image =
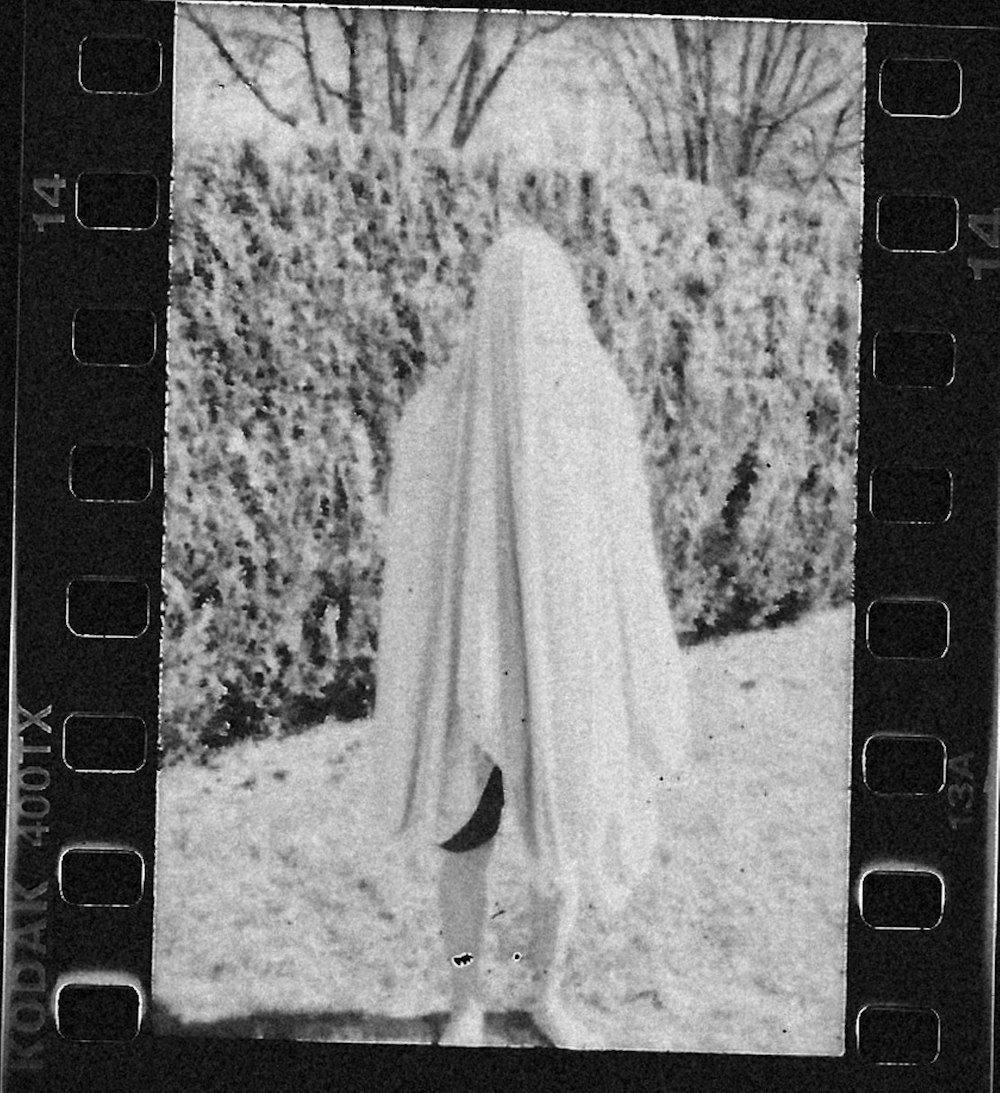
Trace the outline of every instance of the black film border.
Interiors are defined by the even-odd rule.
[[[155,776],[171,145],[172,3],[40,0],[26,7],[21,189],[17,419],[17,663],[9,769],[3,1067],[9,1090],[218,1088],[261,1079],[275,1089],[335,1073],[342,1088],[401,1088],[414,1067],[427,1085],[447,1082],[454,1056],[423,1048],[187,1039],[152,1034],[148,1017],[155,858]],[[675,1088],[985,1090],[990,1070],[995,922],[998,392],[1000,273],[988,264],[996,247],[985,227],[999,201],[998,31],[881,25],[868,28],[865,137],[851,832],[845,1055],[841,1058],[530,1053],[485,1050],[469,1062],[471,1075],[489,1072],[491,1085],[563,1082],[617,1088],[633,1074]],[[78,1043],[59,1034],[52,1020],[52,998],[66,975],[82,983],[103,968],[139,990],[145,1018],[139,1036],[128,1043]],[[62,854],[81,841],[139,851],[147,867],[142,899],[130,906],[97,911],[65,902],[59,894]],[[930,528],[879,522],[866,507],[869,476],[879,465],[903,462],[948,466],[955,488],[950,519]],[[883,60],[898,57],[953,57],[963,68],[963,107],[949,119],[891,117],[880,107],[877,84]],[[139,368],[84,366],[72,358],[67,339],[75,311],[112,307],[153,312],[157,335],[153,358]],[[162,81],[154,92],[132,97],[82,94],[78,80],[80,42],[88,35],[151,38],[162,44]],[[159,182],[158,217],[148,230],[90,233],[75,222],[77,180],[87,172],[148,172]],[[66,488],[70,450],[88,444],[148,449],[152,456],[151,492],[134,506],[87,505]],[[941,255],[891,253],[875,240],[879,198],[896,193],[952,195],[958,203],[957,244]],[[80,713],[133,716],[146,727],[145,763],[126,777],[75,771],[64,762],[65,722]],[[945,911],[933,930],[874,929],[863,919],[859,893],[867,873],[926,871],[944,879]],[[67,626],[66,591],[71,581],[125,577],[149,588],[148,625],[129,638],[82,638]],[[870,652],[872,603],[909,600],[947,604],[949,649],[933,661],[879,657]],[[866,784],[865,747],[879,734],[939,739],[946,749],[942,785],[931,795],[877,793]],[[939,389],[878,382],[875,372],[877,335],[894,329],[949,331],[955,343],[955,379]],[[874,1064],[859,1049],[859,1016],[879,1009],[932,1011],[941,1029],[936,1058],[913,1066]]]

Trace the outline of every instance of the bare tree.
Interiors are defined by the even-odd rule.
[[[498,25],[486,10],[477,13],[469,41],[446,91],[439,111],[435,112],[426,132],[432,131],[460,80],[462,85],[451,138],[451,145],[458,149],[465,145],[481,116],[484,108],[503,77],[519,54],[535,39],[555,31],[565,24],[569,16],[559,16],[549,20],[540,20],[525,13],[517,16],[516,28],[512,39],[497,63],[490,69],[488,61],[489,29]]]
[[[287,41],[282,34],[266,31],[256,32],[250,40],[243,59],[239,59],[234,51],[240,49],[238,38],[234,35],[228,44],[217,26],[211,19],[196,13],[196,9],[189,6],[181,9],[183,15],[205,35],[215,48],[218,55],[232,72],[253,94],[267,112],[280,121],[294,127],[299,124],[300,118],[296,113],[279,108],[261,86],[256,74],[266,63],[278,43]],[[277,18],[279,13],[268,12],[272,19]]]
[[[860,153],[860,143],[857,135],[861,127],[861,100],[844,103],[832,116],[822,118],[807,127],[807,131],[799,145],[799,160],[802,166],[794,167],[790,164],[786,167],[786,174],[793,188],[807,196],[824,186],[830,188],[840,200],[849,201],[848,190],[856,189],[858,179],[857,158]]]
[[[740,80],[734,121],[737,134],[737,154],[734,177],[752,176],[781,133],[792,124],[803,122],[837,97],[857,98],[860,94],[860,83],[845,88],[843,71],[823,75],[824,52],[820,45],[824,29],[801,25],[768,23],[763,25],[747,23],[743,30],[739,63]],[[846,117],[850,106],[841,102]]]
[[[767,173],[784,173],[788,183],[804,193],[825,182],[840,194],[845,156],[857,151],[860,141],[861,56],[842,58],[831,44],[827,28],[793,24],[711,21],[646,20],[637,18],[594,26],[589,41],[604,63],[612,82],[622,88],[642,127],[643,141],[654,163],[666,174],[722,185]]]
[[[332,125],[343,117],[353,134],[381,121],[397,138],[428,137],[449,124],[449,144],[458,150],[466,145],[505,75],[530,43],[561,28],[569,16],[539,17],[523,13],[507,15],[482,11],[465,16],[427,9],[419,13],[380,9],[335,9],[320,12],[305,6],[263,9],[254,26],[240,25],[227,17],[227,29],[197,8],[182,7],[183,15],[204,34],[223,63],[246,86],[269,114],[289,126],[299,126],[307,111],[320,126]],[[324,18],[337,21],[336,49],[319,50],[317,31]],[[438,41],[447,19],[454,36],[464,27],[464,45],[449,57]],[[300,76],[302,84],[290,95],[281,93],[281,76]]]
[[[351,10],[349,17],[338,9],[334,9],[347,54],[347,86],[346,91],[335,90],[327,80],[323,79],[320,83],[331,97],[340,101],[346,106],[348,126],[353,133],[361,133],[365,117],[361,62],[361,13],[356,9]],[[302,23],[305,27],[305,14],[303,8]]]

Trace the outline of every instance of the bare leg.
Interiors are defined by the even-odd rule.
[[[452,1005],[451,1016],[440,1040],[441,1045],[479,1046],[484,1042],[484,1010],[482,992],[483,945],[487,913],[487,869],[493,846],[492,840],[475,849],[463,852],[445,852],[439,879],[439,903],[443,926],[442,934],[445,952],[450,968]]]
[[[535,892],[536,923],[534,957],[533,962],[540,980],[532,1015],[537,1028],[557,1046],[575,1047],[596,1046],[593,1032],[566,1006],[561,987],[561,980],[565,967],[569,942],[576,927],[579,908],[579,893],[575,886],[569,886],[556,894],[546,895]]]
[[[569,941],[575,926],[578,912],[578,894],[573,888],[552,893],[535,892],[534,965],[538,979],[538,1000],[543,1003],[557,1000],[560,995],[560,981],[565,965]]]

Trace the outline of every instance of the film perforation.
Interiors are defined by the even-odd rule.
[[[963,1050],[978,1050],[965,1024],[941,1005],[930,969],[955,943],[950,932],[972,907],[960,877],[976,824],[977,775],[971,768],[969,714],[957,715],[960,691],[951,680],[982,660],[974,647],[984,632],[971,632],[969,546],[992,542],[992,531],[972,531],[977,513],[992,512],[997,479],[989,460],[980,459],[975,439],[984,435],[967,414],[974,401],[994,398],[994,383],[976,368],[975,343],[983,337],[985,312],[968,303],[979,277],[977,239],[991,245],[991,219],[979,213],[991,193],[985,176],[952,152],[967,128],[982,86],[968,49],[917,45],[920,32],[913,28],[911,39],[869,51],[879,62],[879,96],[866,115],[866,186],[874,238],[863,243],[862,352],[872,371],[862,370],[859,475],[869,482],[868,512],[858,521],[858,606],[865,604],[865,640],[871,662],[856,665],[855,685],[878,680],[881,692],[864,717],[860,776],[868,795],[851,816],[856,846],[863,828],[867,833],[855,895],[860,922],[869,933],[860,943],[869,971],[866,991],[856,991],[855,1043],[860,1059],[883,1068],[921,1066],[928,1082]],[[926,505],[940,519],[931,525],[898,522],[919,506],[915,495],[904,501],[907,477],[922,463]],[[918,81],[935,69],[942,83],[921,93]],[[866,539],[884,555],[880,568],[867,561]],[[878,500],[880,467],[887,493]],[[938,466],[933,486],[930,465]]]
[[[892,523],[925,524],[944,523],[952,513],[953,478],[948,468],[936,466],[915,466],[903,464],[882,464],[873,468],[869,481],[869,505],[872,515],[879,520]]]
[[[900,598],[875,599],[868,607],[866,640],[868,649],[876,658],[900,660],[939,660],[947,654],[950,640],[950,613],[947,604],[937,599]]]
[[[63,760],[69,769],[82,773],[130,774],[139,771],[146,761],[147,727],[141,718],[124,713],[106,714],[75,712],[66,717],[63,728]]]
[[[162,78],[163,51],[161,43],[153,39],[136,36],[86,36],[79,44],[79,82],[84,91],[95,94],[124,95],[147,95],[155,93],[159,89]]]
[[[140,855],[131,848],[88,844],[64,849],[60,856],[58,867],[58,880],[61,897],[68,903],[80,906],[109,907],[131,907],[142,898],[145,881],[144,864]]]
[[[151,611],[150,590],[146,582],[124,577],[81,577],[70,581],[66,590],[66,624],[72,634],[84,638],[111,640],[142,638],[150,626]]]
[[[79,363],[89,365],[142,367],[151,364],[157,352],[157,327],[155,314],[150,310],[131,308],[79,308],[73,314],[72,344],[74,357]]]
[[[140,504],[150,497],[153,487],[153,457],[149,448],[99,445],[74,445],[69,454],[69,488],[74,497],[83,502],[130,504]]]
[[[954,249],[958,241],[958,203],[952,195],[937,193],[894,193],[879,195],[876,213],[876,237],[880,245],[890,252],[912,254],[945,254]]]
[[[887,114],[898,117],[949,118],[958,113],[962,104],[962,67],[953,57],[913,57],[893,56],[883,60],[880,66],[878,86],[879,104]]]
[[[939,1058],[941,1046],[941,1017],[934,1009],[902,1006],[882,1006],[872,1005],[864,1007],[858,1016],[857,1039],[861,1056],[868,1062],[886,1066],[926,1066],[933,1063]]]
[[[873,367],[875,380],[887,386],[936,388],[949,386],[955,380],[955,337],[949,330],[906,330],[897,328],[877,330],[874,335],[873,352]]]
[[[54,1005],[58,1035],[66,1040],[86,1044],[127,1041],[135,1038],[139,1033],[142,1011],[141,996],[135,984],[128,982],[89,983],[84,981],[63,983],[56,987]]]
[[[867,738],[862,758],[864,783],[872,793],[937,796],[944,788],[946,779],[947,751],[943,741],[935,735],[899,734],[878,731]]]
[[[41,645],[23,637],[18,662],[23,816],[15,887],[13,961],[22,997],[15,993],[13,1026],[5,1014],[4,1073],[60,1088],[60,1068],[92,1065],[98,1044],[135,1038],[145,1013],[152,909],[148,878],[153,859],[152,782],[146,756],[155,751],[158,600],[160,461],[154,454],[162,443],[167,221],[165,186],[169,178],[170,12],[162,6],[116,5],[97,17],[89,4],[76,4],[33,26],[57,57],[45,95],[26,90],[26,146],[22,280],[23,312],[21,354],[42,370],[21,375],[20,466],[61,466],[57,480],[46,472],[22,479],[18,494],[35,513],[43,544],[22,540],[18,554],[20,625],[35,628]],[[165,136],[151,155],[147,138],[166,122]],[[54,700],[34,703],[27,697],[36,687]],[[53,125],[64,125],[65,139],[53,140]],[[60,389],[66,400],[57,408],[51,395]],[[31,651],[43,648],[55,658],[50,662]],[[30,530],[27,508],[18,525]]]
[[[916,930],[932,930],[942,922],[945,906],[945,891],[943,879],[938,873],[919,869],[907,870],[871,870],[862,877],[859,905],[861,915],[866,924],[875,929]]]
[[[159,183],[154,175],[143,172],[121,172],[112,173],[98,172],[82,172],[75,181],[75,215],[81,226],[90,230],[103,231],[147,231],[155,226],[159,213]]]

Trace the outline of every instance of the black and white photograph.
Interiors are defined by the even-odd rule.
[[[155,1030],[176,1036],[831,1057],[844,1054],[865,30],[862,24],[312,5],[185,3],[176,14],[161,669],[152,997]]]

